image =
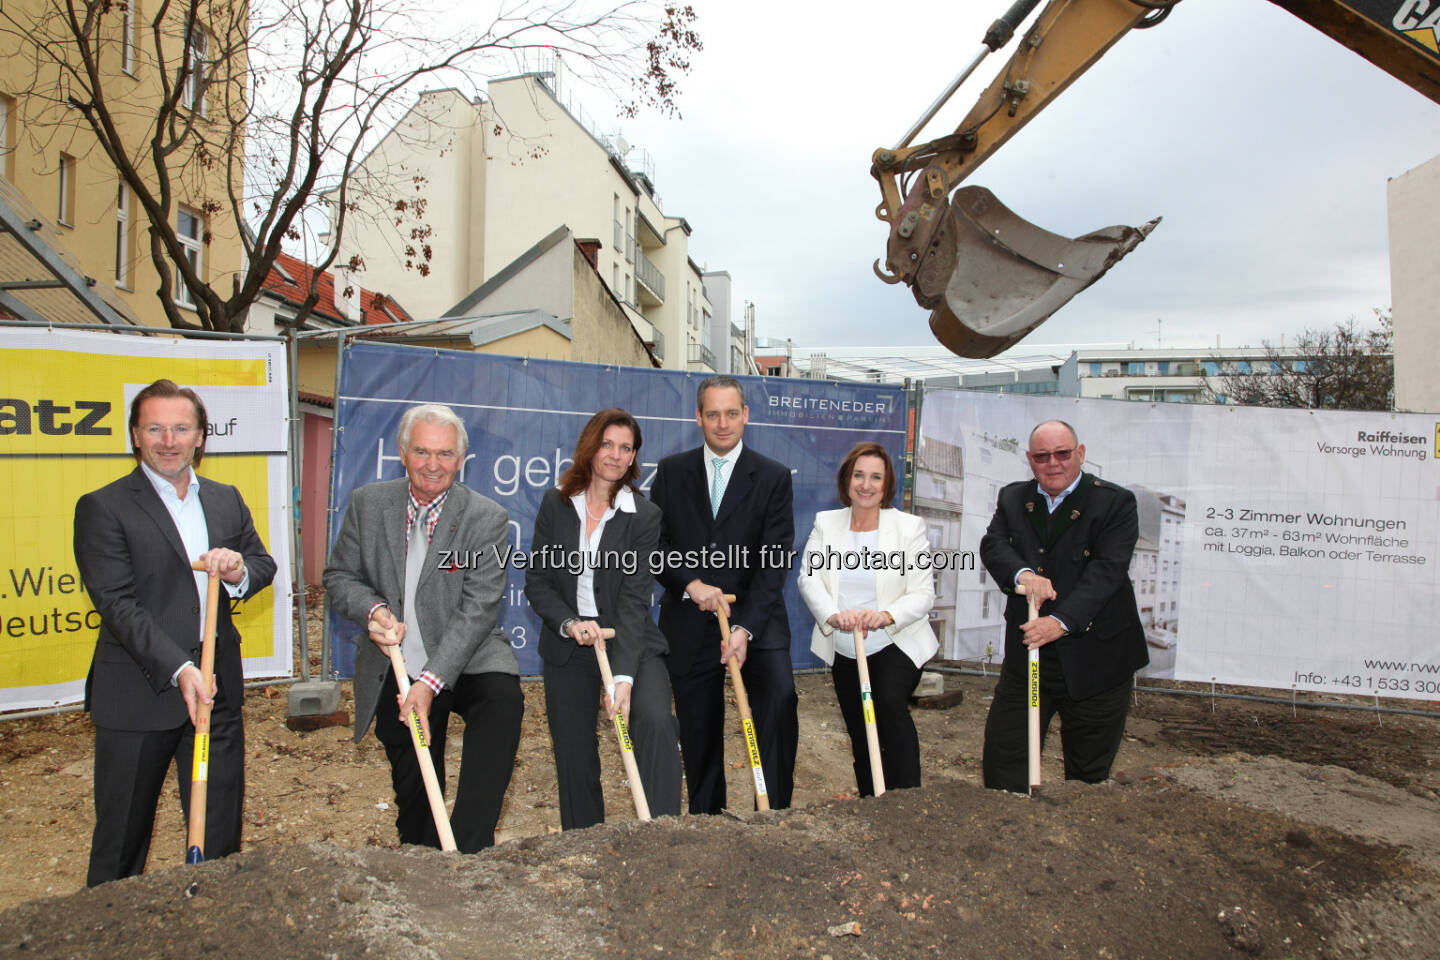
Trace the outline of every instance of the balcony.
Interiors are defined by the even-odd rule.
[[[665,295],[665,276],[659,269],[644,253],[636,250],[636,278],[638,282],[637,298],[642,307],[663,305]]]
[[[716,368],[714,352],[703,343],[690,343],[688,361],[691,365],[699,364],[705,366],[711,372],[715,372]]]
[[[625,250],[627,263],[635,263],[637,254],[639,254],[638,246],[635,239],[634,234],[626,236]]]
[[[650,347],[656,359],[663,363],[664,359],[664,338],[662,332],[652,325],[650,331],[650,337],[645,341],[647,346]]]

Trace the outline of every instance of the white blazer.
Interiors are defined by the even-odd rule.
[[[938,651],[938,643],[927,618],[935,600],[933,572],[918,567],[918,556],[930,553],[925,524],[922,518],[888,507],[879,513],[877,549],[886,555],[903,551],[906,570],[886,569],[875,571],[875,590],[879,608],[892,616],[896,623],[886,629],[893,642],[920,667]],[[835,628],[826,623],[829,617],[839,612],[838,595],[839,566],[823,561],[828,549],[844,553],[850,524],[849,507],[817,513],[815,524],[800,558],[799,592],[816,620],[810,649],[827,664],[833,664]]]

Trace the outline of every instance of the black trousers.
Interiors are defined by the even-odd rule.
[[[727,805],[723,742],[726,736],[742,736],[738,715],[727,731],[725,723],[725,685],[728,681],[727,667],[719,662],[718,645],[713,656],[699,656],[686,674],[671,676],[691,814],[719,814]],[[751,646],[741,671],[752,713],[769,802],[772,809],[789,808],[793,792],[795,759],[798,745],[798,701],[788,649],[757,649]]]
[[[605,822],[605,811],[596,723],[601,710],[602,683],[594,648],[579,645],[563,666],[544,661],[542,669],[546,698],[546,710],[556,765],[562,829],[578,829]],[[681,812],[681,770],[677,723],[672,712],[670,682],[663,656],[645,656],[640,660],[632,689],[629,727],[642,787],[652,816],[677,815]],[[619,750],[611,733],[609,749]]]
[[[461,762],[451,823],[459,852],[472,853],[494,844],[494,832],[517,757],[524,700],[516,675],[493,673],[462,674],[454,686],[435,696],[429,716],[430,737],[429,750],[444,794],[446,781],[444,751],[451,712],[465,720]],[[396,704],[398,687],[391,671],[382,687],[376,718],[376,735],[385,748],[390,763],[397,807],[396,824],[400,842],[437,847],[441,846],[407,723],[402,724]]]
[[[867,658],[883,774],[887,790],[921,786],[921,773],[918,735],[909,710],[909,699],[919,681],[921,671],[901,649],[893,643]],[[858,665],[856,659],[837,653],[832,666],[832,681],[851,742],[856,782],[860,796],[875,796],[860,694]]]
[[[168,768],[174,760],[182,809],[188,825],[194,746],[194,727],[187,721],[181,727],[158,731],[130,731],[96,726],[94,767],[96,820],[86,881],[88,886],[142,873],[148,857],[157,806]],[[240,699],[218,690],[211,712],[204,856],[208,861],[236,852],[240,848],[244,791],[244,762],[245,744]],[[188,846],[183,836],[175,840],[177,851]]]
[[[1107,779],[1120,745],[1131,700],[1133,680],[1080,701],[1069,698],[1058,658],[1045,657],[1042,651],[1040,677],[1041,740],[1043,744],[1052,717],[1059,712],[1065,777],[1096,784]],[[1028,791],[1028,699],[1025,681],[1002,670],[986,722],[982,767],[985,787],[1023,793]]]

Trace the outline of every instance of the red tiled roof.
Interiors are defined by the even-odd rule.
[[[282,252],[263,283],[263,289],[287,301],[297,305],[303,302],[308,295],[313,268],[299,259]],[[358,301],[361,307],[361,321],[366,324],[382,324],[400,321],[413,321],[413,317],[391,297],[362,288],[358,289]],[[335,304],[334,274],[328,270],[318,276],[319,297],[313,309],[315,315],[336,322],[345,322]],[[287,279],[286,274],[295,279]]]
[[[333,396],[302,390],[297,390],[297,399],[303,402],[308,402],[318,406],[329,408],[334,408],[334,400]]]

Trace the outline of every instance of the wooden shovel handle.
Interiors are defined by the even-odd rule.
[[[434,765],[418,714],[412,708],[408,721],[417,758],[442,850],[455,851],[457,847]],[[402,700],[408,696],[411,685],[399,643],[386,647],[396,679],[398,691]],[[387,638],[394,640],[395,631],[391,628],[387,633]]]
[[[648,821],[652,819],[633,750],[633,745],[623,712],[617,709],[614,718],[614,724],[622,755],[622,761],[630,788],[638,819]],[[607,692],[614,688],[614,680],[606,651],[597,645],[595,652],[603,683]],[[601,628],[601,638],[608,641],[614,637],[615,631],[611,628]]]
[[[1029,793],[1032,797],[1039,793],[1041,784],[1040,708],[1039,649],[1029,649],[1028,654],[1028,741]],[[1016,584],[1015,589],[1018,594],[1026,596],[1028,607],[1027,623],[1038,618],[1038,605],[1024,585]]]
[[[186,863],[203,863],[208,793],[210,723],[213,704],[201,699],[196,705],[196,712],[187,839]],[[204,692],[213,698],[215,649],[220,581],[218,574],[210,574],[208,578],[206,608],[202,641],[200,670]],[[192,570],[202,572],[208,570],[204,562],[193,561]]]
[[[770,809],[753,717],[744,684],[739,661],[732,653],[726,663],[734,685],[737,705],[755,786],[757,809],[764,811]],[[723,640],[728,649],[730,642],[731,630],[728,617],[721,609],[716,611]],[[724,594],[727,603],[734,603],[736,598],[734,594]]]

